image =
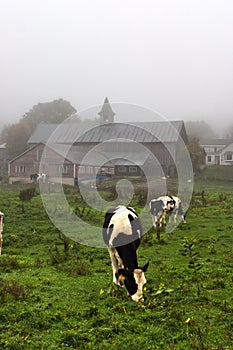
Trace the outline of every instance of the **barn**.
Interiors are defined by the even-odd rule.
[[[9,182],[22,181],[27,183],[31,173],[45,172],[54,183],[61,174],[64,182],[70,184],[74,184],[78,178],[92,178],[103,172],[117,176],[143,176],[145,172],[141,169],[150,171],[152,162],[156,161],[161,169],[161,175],[176,176],[176,163],[187,139],[185,128],[183,121],[158,121],[119,123],[114,121],[114,114],[107,98],[100,112],[100,120],[91,122],[71,121],[60,124],[39,124],[28,141],[29,149],[9,162]],[[46,146],[46,162],[41,162],[41,156]]]
[[[17,157],[10,161],[8,166],[9,180],[9,184],[22,183],[30,183],[35,181],[30,177],[33,174],[43,173],[47,175],[47,181],[54,183],[58,183],[62,182],[64,184],[73,186],[77,181],[93,180],[103,170],[109,173],[113,172],[113,166],[107,166],[103,169],[99,167],[98,160],[92,159],[90,163],[82,164],[82,160],[83,156],[76,147],[70,147],[66,145],[51,145],[47,146],[43,143],[40,143],[33,146]],[[44,162],[42,157],[44,157],[46,152],[46,162]]]

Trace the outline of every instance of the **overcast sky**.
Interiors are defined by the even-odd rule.
[[[39,102],[46,102],[61,98],[69,101],[78,111],[103,102],[106,95],[113,102],[137,104],[157,111],[169,119],[202,120],[214,125],[215,130],[223,130],[233,122],[233,0],[227,0],[91,0],[0,0],[0,42],[1,46],[0,65],[1,88],[0,95],[0,113],[2,124],[18,121],[21,116]]]

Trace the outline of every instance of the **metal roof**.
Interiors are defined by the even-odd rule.
[[[80,146],[73,146],[61,144],[49,144],[48,147],[54,151],[59,154],[65,159],[77,164],[94,165],[99,166],[105,164],[109,166],[120,165],[136,165],[140,166],[144,164],[146,160],[150,157],[150,153],[148,149],[139,149],[139,145],[133,142],[134,148],[129,148],[123,151],[121,150],[109,151],[108,143],[106,142],[104,147],[93,149],[88,152],[84,150],[80,150]]]
[[[183,122],[177,121],[179,122],[145,122],[123,123],[118,123],[104,124],[91,129],[86,132],[78,138],[76,142],[92,142],[97,143],[112,139],[116,142],[117,140],[122,141],[122,139],[129,140],[133,140],[136,142],[144,143],[155,142],[176,142],[180,135],[182,128]]]
[[[148,122],[112,123],[100,124],[97,122],[91,122],[87,123],[81,122],[73,123],[51,124],[39,124],[32,136],[29,138],[28,143],[31,144],[42,142],[47,142],[48,138],[53,143],[73,144],[74,143],[99,143],[111,139],[116,141],[129,140],[133,140],[136,142],[144,143],[149,142],[176,142],[180,136],[186,141],[186,134],[183,121],[157,121],[153,122]]]
[[[201,140],[200,143],[202,146],[216,146],[218,145],[225,146],[233,142],[233,140],[231,139],[208,139],[204,140]]]
[[[28,143],[31,144],[43,142],[45,143],[49,138],[51,143],[65,143],[70,144],[74,142],[81,135],[88,130],[100,124],[95,122],[91,123],[75,122],[77,123],[71,122],[73,123],[51,124],[38,124],[38,125],[33,133],[29,138]]]

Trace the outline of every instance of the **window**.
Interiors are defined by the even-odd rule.
[[[58,165],[57,168],[57,174],[67,174],[68,172],[68,166],[63,164],[64,165]]]
[[[86,171],[87,174],[93,174],[93,167],[89,166],[87,166]]]
[[[27,167],[24,165],[15,165],[15,173],[26,173],[27,171]]]
[[[81,174],[85,174],[85,166],[79,166],[78,169],[78,173]]]
[[[135,166],[130,166],[129,168],[129,172],[132,173],[137,173],[137,167]]]
[[[43,150],[41,149],[37,149],[36,152],[36,160],[39,161],[41,160],[41,158]]]
[[[119,166],[118,168],[118,172],[121,173],[126,173],[127,170],[125,166]]]
[[[211,162],[212,158],[211,156],[207,156],[207,162]]]
[[[224,158],[226,161],[232,161],[233,159],[233,153],[229,151],[225,153]]]

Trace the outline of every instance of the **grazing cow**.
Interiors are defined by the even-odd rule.
[[[159,197],[156,199],[152,199],[149,204],[150,210],[150,211],[152,215],[153,226],[156,227],[158,223],[159,228],[160,226],[161,228],[162,224],[165,224],[165,214],[167,211],[171,211],[175,205],[175,204],[174,200],[167,196],[161,196],[163,197]]]
[[[1,256],[2,247],[3,239],[2,235],[4,224],[4,212],[3,214],[0,210],[0,254]]]
[[[47,174],[43,173],[38,173],[40,174],[34,173],[36,174],[31,174],[30,177],[31,181],[33,181],[35,183],[39,183],[39,181],[42,181],[44,183],[46,182],[48,178]]]
[[[152,199],[149,204],[151,215],[152,213],[152,221],[155,228],[158,222],[158,226],[162,226],[162,224],[166,225],[165,217],[167,213],[169,216],[169,224],[171,221],[171,217],[173,213],[174,215],[174,223],[176,223],[177,214],[178,215],[180,215],[183,223],[186,223],[185,218],[187,213],[183,211],[181,202],[180,198],[173,196],[163,196],[156,199]]]
[[[121,287],[124,285],[128,293],[134,301],[143,301],[143,286],[146,282],[145,273],[148,267],[149,263],[145,264],[142,268],[138,266],[137,255],[137,250],[140,244],[142,233],[142,226],[139,218],[134,209],[130,207],[126,208],[125,206],[119,206],[106,211],[103,227],[103,239],[108,248],[112,266],[113,274],[113,282]]]

